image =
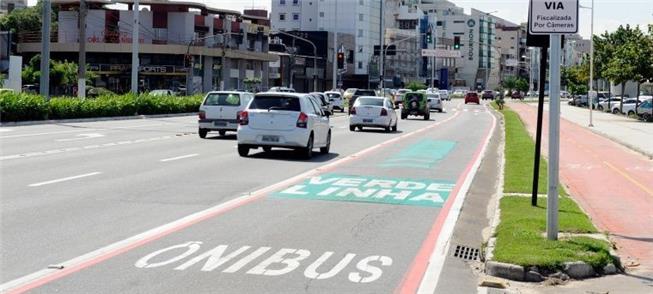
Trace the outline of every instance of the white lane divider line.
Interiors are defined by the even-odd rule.
[[[82,140],[96,138],[104,137],[105,135],[98,133],[88,133],[84,134],[77,134],[75,138],[59,139],[55,140],[58,142],[65,142]]]
[[[187,154],[189,155],[184,155],[170,158],[162,159],[161,158],[160,162],[166,162],[178,160],[188,158],[194,157],[200,155],[198,154]]]
[[[0,156],[0,161],[5,160],[21,158],[27,158],[37,156],[41,156],[74,151],[96,149],[117,146],[122,145],[126,145],[149,142],[168,139],[174,138],[171,136],[163,136],[161,137],[155,137],[147,139],[142,139],[126,141],[113,142],[101,144],[97,144],[84,146],[80,147],[70,147],[66,148],[43,151],[32,152],[12,155]]]
[[[13,129],[1,128],[0,127],[0,132],[9,132],[13,131]]]
[[[97,175],[102,173],[100,172],[93,172],[91,173],[90,173],[79,175],[63,178],[48,181],[36,183],[28,185],[30,187],[36,187],[51,184],[67,181],[82,178]]]

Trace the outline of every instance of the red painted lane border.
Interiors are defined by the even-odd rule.
[[[430,258],[436,248],[436,243],[446,220],[456,199],[463,196],[458,195],[461,191],[463,184],[482,154],[483,150],[485,149],[484,145],[489,144],[489,140],[496,125],[496,119],[493,117],[493,124],[489,127],[485,136],[481,143],[475,152],[473,157],[467,165],[464,171],[459,177],[451,194],[449,194],[454,196],[449,198],[436,218],[428,234],[423,242],[408,271],[404,276],[400,285],[395,291],[395,293],[416,293],[421,283],[428,266]],[[462,191],[465,193],[468,191]]]
[[[405,138],[424,132],[455,118],[462,112],[458,112],[446,119],[406,134],[396,137],[360,151],[334,162],[303,173],[254,192],[249,195],[239,197],[200,212],[198,217],[189,216],[179,219],[180,223],[170,227],[161,229],[164,225],[143,233],[156,232],[134,241],[123,244],[115,245],[130,239],[123,240],[108,246],[116,245],[116,248],[112,248],[103,252],[94,253],[103,249],[97,250],[87,254],[93,255],[80,261],[76,261],[79,257],[63,263],[65,267],[60,270],[51,270],[29,280],[31,275],[38,275],[41,271],[31,274],[3,284],[3,289],[7,284],[16,283],[17,285],[8,287],[4,293],[11,294],[23,293],[107,260],[183,229],[203,221],[220,215],[247,204],[263,199],[270,192],[283,186],[291,185],[311,176],[332,170],[336,167],[350,161],[361,158],[361,156]],[[186,217],[190,220],[183,221]],[[21,280],[19,283],[14,281]],[[201,212],[209,212],[204,214]]]

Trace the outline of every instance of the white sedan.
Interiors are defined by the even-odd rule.
[[[427,94],[426,94],[429,107],[429,109],[434,109],[438,111],[439,112],[443,112],[443,108],[441,96],[439,93],[429,93]]]
[[[320,152],[324,154],[330,153],[331,135],[329,117],[322,109],[318,100],[309,94],[263,92],[255,95],[245,111],[240,112],[237,137],[238,143],[238,152],[240,156],[246,157],[250,150],[262,147],[265,152],[269,151],[274,147],[295,149],[308,159],[312,157],[314,148],[320,148]]]
[[[360,96],[355,102],[350,113],[349,119],[350,131],[354,131],[357,127],[360,131],[364,127],[383,128],[386,132],[397,131],[398,116],[395,111],[394,106],[390,99],[384,97],[364,96]]]

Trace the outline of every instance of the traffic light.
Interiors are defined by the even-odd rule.
[[[455,36],[454,39],[454,47],[453,45],[454,50],[459,50],[460,48],[460,41],[461,41],[459,36]]]
[[[427,30],[426,36],[426,40],[428,44],[433,43],[432,34],[433,33],[429,30],[428,32]]]
[[[338,69],[344,69],[344,59],[345,57],[343,52],[338,52],[337,55],[337,65]]]

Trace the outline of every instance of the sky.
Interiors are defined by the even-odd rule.
[[[614,31],[618,26],[627,24],[644,26],[653,23],[653,9],[652,0],[595,0],[594,32],[597,34],[607,31]],[[466,9],[467,13],[472,7],[486,12],[497,11],[494,15],[508,20],[515,23],[526,22],[528,15],[528,0],[450,0],[455,4]],[[221,8],[239,11],[253,6],[257,8],[266,8],[269,12],[271,5],[271,1],[279,1],[277,0],[190,0],[204,3]],[[590,9],[580,9],[579,32],[584,38],[590,37]],[[590,7],[592,0],[580,0],[580,5]],[[30,5],[34,4],[37,0],[27,0]],[[337,0],[340,1],[357,1],[355,0]],[[327,1],[336,1],[334,0],[324,0]]]

